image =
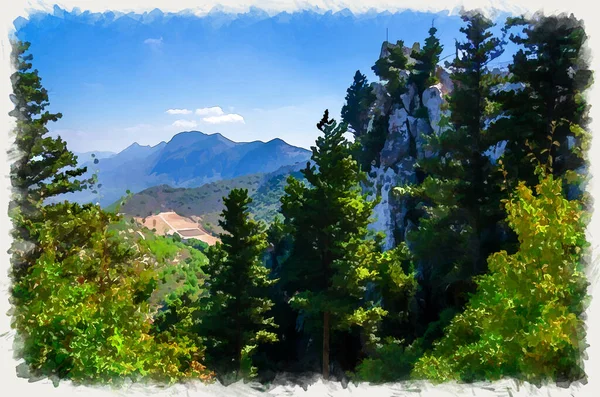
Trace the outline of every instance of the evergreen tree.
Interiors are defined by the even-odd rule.
[[[388,55],[388,56],[378,59],[372,69],[379,78],[387,81],[387,91],[393,101],[399,100],[401,94],[402,94],[406,91],[405,82],[401,79],[400,72],[409,69],[408,64],[408,59],[404,53],[404,42],[400,40],[394,45],[387,42],[384,43],[384,48]]]
[[[11,76],[13,92],[11,99],[16,107],[9,114],[17,119],[14,133],[16,145],[8,151],[12,161],[10,175],[13,191],[10,206],[10,214],[13,221],[13,243],[11,249],[13,264],[13,276],[20,277],[29,265],[41,254],[38,243],[32,239],[33,224],[40,221],[40,206],[49,198],[65,193],[78,191],[87,187],[86,183],[92,181],[82,181],[75,179],[86,172],[86,168],[77,168],[76,156],[67,149],[66,143],[60,137],[56,138],[48,136],[47,124],[52,121],[56,121],[63,116],[59,113],[51,113],[45,109],[49,106],[47,90],[43,87],[37,70],[31,70],[32,54],[26,54],[30,47],[30,43],[14,42],[12,49],[12,57],[17,71]]]
[[[361,74],[359,69],[355,74],[353,84],[347,89],[346,102],[342,109],[341,113],[342,121],[348,125],[355,137],[357,139],[366,133],[368,118],[368,111],[371,104],[375,99],[372,89],[369,85],[365,75]]]
[[[490,31],[494,24],[480,13],[465,13],[462,18],[468,25],[460,30],[466,35],[466,41],[458,45],[463,54],[461,58],[456,60],[450,65],[452,72],[451,77],[455,83],[455,87],[449,99],[450,121],[455,135],[446,147],[442,147],[440,155],[449,155],[453,161],[460,161],[460,174],[458,178],[458,184],[454,189],[455,193],[461,197],[460,206],[467,214],[467,221],[472,231],[471,256],[474,274],[482,273],[488,253],[481,249],[484,230],[491,228],[504,217],[500,207],[500,198],[494,182],[498,175],[489,158],[483,153],[498,142],[489,139],[485,132],[486,108],[491,89],[495,85],[494,76],[487,70],[487,64],[502,53],[501,40],[494,37]]]
[[[360,166],[361,170],[365,172],[369,172],[373,166],[378,167],[380,166],[380,154],[385,144],[386,139],[388,135],[389,115],[378,115],[373,118],[371,126],[365,134],[357,138],[351,150],[354,157]]]
[[[449,65],[452,71],[451,77],[456,85],[447,101],[451,114],[447,121],[448,125],[440,134],[429,136],[429,148],[436,156],[420,160],[418,166],[421,172],[427,176],[421,184],[406,191],[423,202],[417,208],[422,214],[417,228],[406,234],[420,270],[421,280],[420,302],[424,325],[433,323],[444,308],[458,308],[464,303],[471,284],[471,277],[485,271],[485,259],[489,253],[498,250],[497,225],[503,218],[500,202],[500,189],[496,180],[500,175],[484,152],[493,144],[484,133],[487,101],[494,80],[485,66],[501,52],[500,43],[489,31],[493,24],[479,13],[464,13],[462,19],[467,23],[460,31],[465,34],[465,41],[457,45],[463,54]]]
[[[282,279],[292,298],[289,303],[303,315],[305,330],[322,337],[322,367],[324,379],[329,377],[330,351],[329,347],[332,333],[336,331],[349,332],[353,327],[360,326],[369,337],[373,336],[377,324],[386,313],[380,306],[366,297],[367,284],[377,281],[380,276],[379,266],[382,261],[375,239],[365,240],[367,229],[375,202],[369,202],[361,191],[359,184],[362,177],[357,164],[350,154],[349,143],[344,137],[346,126],[328,118],[328,110],[317,126],[322,133],[312,150],[313,165],[309,165],[302,171],[309,185],[290,177],[282,201],[282,212],[291,230],[293,241],[292,251],[282,270]],[[393,270],[402,273],[400,265],[396,263]]]
[[[200,333],[207,337],[209,345],[207,352],[215,367],[224,375],[234,370],[238,377],[251,378],[255,373],[251,358],[259,344],[276,341],[276,336],[271,330],[275,325],[272,317],[266,317],[273,304],[267,297],[269,288],[276,280],[269,279],[269,271],[262,263],[263,253],[267,246],[266,236],[262,225],[249,217],[248,207],[251,202],[246,189],[233,189],[228,196],[223,199],[225,207],[219,224],[225,232],[220,234],[221,242],[209,248],[207,255],[209,262],[204,271],[208,277],[206,287],[210,295],[202,299],[200,305],[206,308],[201,317]]]
[[[443,48],[435,34],[437,30],[434,26],[429,31],[429,36],[425,41],[424,47],[419,51],[412,50],[411,58],[415,59],[416,63],[413,67],[409,80],[416,85],[418,94],[422,106],[422,94],[427,88],[437,83],[436,72],[436,68]]]
[[[521,34],[511,34],[510,41],[522,47],[513,57],[513,63],[509,66],[510,76],[509,82],[520,87],[499,91],[494,98],[500,105],[503,117],[498,118],[490,129],[498,139],[507,140],[503,160],[510,188],[514,189],[519,181],[525,181],[531,188],[538,182],[534,172],[537,162],[545,163],[550,159],[554,175],[559,176],[568,171],[573,171],[585,165],[584,157],[575,152],[581,148],[584,136],[577,134],[577,126],[586,126],[588,107],[581,93],[591,84],[592,74],[584,55],[585,32],[582,23],[572,15],[544,16],[537,14],[530,19],[520,18],[509,18],[504,29],[522,28]]]

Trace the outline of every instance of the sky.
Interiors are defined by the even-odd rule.
[[[317,124],[326,108],[337,120],[356,69],[366,74],[370,82],[377,80],[370,68],[378,58],[388,28],[389,41],[403,40],[407,46],[424,41],[433,22],[443,47],[442,58],[453,54],[455,39],[462,40],[462,22],[457,14],[413,12],[370,12],[354,14],[347,10],[332,13],[309,10],[271,15],[255,7],[244,13],[226,13],[215,8],[202,17],[187,13],[164,13],[158,10],[141,14],[91,13],[75,9],[69,12],[57,7],[51,12],[38,12],[14,22],[18,39],[30,42],[34,68],[38,70],[50,98],[50,111],[61,112],[64,117],[49,127],[52,134],[61,136],[74,152],[101,151],[118,152],[134,142],[144,145],[154,145],[168,140],[178,132],[195,130],[210,134],[218,132],[235,141],[244,142],[280,138],[292,145],[309,148],[318,136]],[[510,49],[492,64],[503,66],[511,59]],[[499,14],[495,31],[499,32],[507,14]]]

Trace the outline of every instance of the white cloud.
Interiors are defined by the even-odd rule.
[[[244,119],[241,115],[233,113],[225,113],[221,107],[217,106],[212,106],[214,107],[209,107],[196,109],[196,114],[200,116],[204,116],[201,121],[211,124],[231,123],[238,122],[245,123]],[[228,109],[233,110],[233,108],[231,107]]]
[[[192,120],[175,120],[177,121],[173,122],[172,126],[176,127],[187,128],[193,128],[197,126],[197,125],[196,121]]]
[[[163,38],[161,37],[157,39],[151,38],[147,38],[149,39],[144,40],[144,44],[150,45],[153,46],[158,46],[162,45],[163,41]]]
[[[185,109],[169,109],[165,112],[171,115],[175,115],[182,114],[184,115],[191,114],[191,110]]]
[[[202,116],[221,116],[225,114],[221,107],[215,106],[216,107],[212,107],[202,108],[196,109],[196,114]]]
[[[244,119],[241,115],[237,114],[225,114],[223,115],[207,117],[201,119],[205,122],[210,124],[231,123],[238,122],[245,123]]]

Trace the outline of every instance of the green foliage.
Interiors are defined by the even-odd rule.
[[[268,178],[261,184],[251,197],[252,201],[249,206],[250,213],[255,220],[263,222],[268,225],[272,223],[280,215],[279,212],[281,205],[280,199],[284,192],[285,187],[287,184],[287,178],[291,175],[300,180],[305,180],[300,172],[292,172],[288,174],[283,174]]]
[[[457,45],[463,54],[449,65],[455,88],[447,99],[450,115],[444,122],[447,126],[438,133],[427,137],[427,149],[437,155],[430,158],[420,159],[417,167],[425,176],[420,185],[410,188],[405,188],[403,193],[417,202],[415,210],[419,213],[418,226],[406,234],[419,269],[419,322],[422,326],[419,333],[425,330],[430,322],[437,321],[440,313],[447,308],[459,308],[466,302],[466,296],[473,288],[471,280],[473,276],[485,272],[485,258],[491,253],[500,249],[500,240],[497,236],[497,225],[505,218],[501,206],[500,174],[484,152],[494,143],[485,132],[486,108],[494,78],[487,69],[487,63],[501,53],[500,42],[489,31],[494,25],[479,13],[464,13],[462,17],[466,24],[461,30],[465,35],[465,41]]]
[[[511,34],[510,40],[521,48],[513,57],[513,63],[509,66],[511,83],[523,85],[522,89],[499,91],[494,98],[501,106],[504,116],[491,125],[490,134],[508,141],[503,157],[510,190],[514,188],[523,180],[532,188],[537,182],[535,168],[538,163],[551,165],[555,176],[562,176],[585,165],[585,159],[581,150],[587,134],[576,134],[573,130],[574,125],[585,127],[588,120],[588,107],[582,93],[592,82],[592,74],[583,48],[587,38],[582,23],[572,15],[545,16],[537,13],[530,18],[508,18],[504,31],[518,28],[522,30],[517,34]]]
[[[18,278],[26,272],[27,267],[41,255],[39,247],[30,234],[30,229],[25,225],[29,221],[41,221],[39,207],[48,199],[64,193],[73,192],[86,188],[93,180],[82,181],[75,179],[85,173],[86,169],[74,168],[77,164],[76,157],[67,149],[66,144],[60,137],[55,138],[48,136],[47,123],[56,121],[63,116],[59,113],[51,113],[45,109],[49,106],[48,92],[42,85],[37,70],[31,70],[33,56],[27,53],[30,43],[12,42],[12,59],[17,70],[11,77],[13,93],[10,97],[16,107],[8,114],[16,118],[16,126],[13,132],[15,143],[8,153],[13,162],[10,169],[10,178],[13,190],[9,210],[13,223],[12,237],[13,241],[10,252],[12,256],[12,276]]]
[[[446,334],[435,346],[432,352],[424,356],[416,365],[414,375],[440,381],[455,379],[469,380],[486,379],[490,380],[510,376],[536,381],[551,379],[575,380],[583,376],[582,358],[584,337],[583,306],[587,284],[583,271],[582,254],[587,244],[585,238],[586,217],[579,202],[566,200],[563,196],[560,179],[542,175],[534,193],[522,181],[506,205],[509,223],[519,237],[519,250],[512,256],[503,251],[489,257],[490,274],[477,278],[478,291],[470,300],[464,313],[457,315],[446,329]]]
[[[225,232],[219,236],[222,242],[210,247],[207,253],[209,261],[204,270],[208,277],[205,287],[210,294],[199,301],[204,310],[200,315],[201,320],[200,333],[208,338],[209,346],[208,352],[212,362],[222,375],[235,371],[235,378],[249,378],[255,375],[255,370],[250,361],[257,345],[276,341],[276,335],[271,330],[276,327],[273,317],[266,317],[273,304],[267,297],[268,289],[276,280],[269,279],[269,271],[262,263],[262,256],[267,244],[262,224],[250,219],[248,207],[251,202],[246,189],[233,189],[224,200],[225,207],[220,225]]]
[[[366,132],[368,120],[368,112],[371,105],[375,101],[375,96],[372,89],[369,85],[365,75],[361,74],[359,70],[357,70],[354,77],[353,84],[349,87],[345,98],[346,102],[342,108],[341,113],[342,121],[350,127],[355,137],[358,138]]]
[[[205,252],[206,252],[209,246],[206,242],[192,238],[188,238],[190,239],[182,240],[182,241],[185,245],[194,248],[194,249],[204,253]]]
[[[353,146],[352,151],[354,157],[357,161],[363,171],[368,172],[370,171],[372,166],[378,167],[380,164],[380,154],[385,144],[388,134],[389,116],[385,116],[376,116],[373,120],[371,128],[369,128],[365,134],[356,139],[356,144]]]
[[[156,260],[163,263],[166,259],[172,259],[175,257],[179,250],[180,245],[174,244],[170,239],[155,235],[152,235],[147,238],[140,241],[139,244],[147,248]]]
[[[46,375],[53,374],[79,381],[118,381],[124,377],[150,377],[170,381],[189,376],[209,376],[199,362],[202,358],[195,345],[175,340],[164,342],[150,335],[152,311],[147,301],[157,284],[156,273],[151,264],[143,262],[143,253],[118,238],[118,233],[109,229],[110,223],[116,220],[114,216],[103,212],[96,206],[65,203],[40,208],[45,221],[35,225],[35,232],[42,254],[30,268],[26,276],[14,285],[15,309],[13,326],[17,329],[24,342],[22,355],[33,371]]]
[[[404,53],[404,42],[400,39],[395,45],[385,42],[384,45],[385,49],[389,54],[388,56],[378,59],[372,69],[376,75],[382,79],[387,81],[387,90],[393,101],[398,100],[401,94],[403,94],[406,90],[405,86],[406,81],[402,80],[399,73],[403,70],[408,70],[408,59]]]
[[[425,40],[425,44],[422,50],[418,51],[413,50],[411,54],[411,58],[415,59],[416,63],[408,80],[416,85],[418,94],[422,106],[422,95],[425,89],[437,83],[437,79],[435,75],[437,65],[443,48],[435,34],[438,30],[433,27],[429,31],[429,37]]]
[[[294,297],[289,301],[293,308],[301,312],[305,320],[305,329],[322,335],[324,359],[323,367],[324,377],[328,376],[328,347],[330,330],[347,330],[356,326],[362,328],[370,341],[374,341],[377,324],[386,313],[380,305],[365,296],[367,286],[376,281],[380,274],[379,267],[383,261],[376,240],[366,240],[367,228],[375,202],[369,202],[360,189],[359,182],[363,176],[350,153],[350,145],[343,135],[346,131],[345,124],[337,125],[326,113],[317,127],[323,132],[312,149],[314,165],[309,165],[302,171],[309,185],[290,178],[282,200],[282,213],[290,230],[293,241],[292,252],[282,268],[282,280],[289,295]],[[398,282],[405,282],[404,278],[398,275]]]
[[[415,363],[424,354],[417,343],[406,346],[400,341],[390,338],[388,338],[379,346],[371,357],[365,359],[358,365],[354,376],[358,380],[377,384],[378,383],[396,382],[409,379],[409,375]]]

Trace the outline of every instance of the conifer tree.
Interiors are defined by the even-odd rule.
[[[554,175],[558,176],[586,165],[583,156],[576,152],[586,138],[577,126],[586,127],[588,107],[582,93],[592,82],[592,75],[584,54],[586,37],[582,22],[571,15],[544,16],[536,13],[532,18],[508,18],[504,30],[520,27],[523,32],[509,36],[512,42],[522,47],[513,57],[513,62],[509,67],[510,81],[516,88],[498,91],[494,98],[500,105],[502,116],[493,123],[490,129],[498,141],[502,139],[507,141],[502,161],[509,177],[509,187],[514,190],[519,181],[524,181],[531,187],[535,186],[537,179],[534,172],[537,162],[546,163],[549,159]]]
[[[357,70],[354,77],[353,84],[347,89],[346,102],[342,109],[341,113],[342,121],[348,125],[355,137],[357,139],[366,133],[368,119],[367,119],[369,107],[375,99],[375,97],[365,75],[361,74],[360,70]]]
[[[9,114],[17,119],[14,133],[16,145],[8,151],[12,161],[10,175],[13,191],[10,206],[10,214],[13,221],[13,242],[11,250],[13,262],[13,275],[18,278],[29,265],[34,262],[40,251],[32,233],[34,223],[40,221],[40,207],[46,199],[65,193],[83,190],[90,181],[82,181],[75,179],[85,173],[86,168],[77,168],[76,156],[67,149],[66,142],[59,137],[55,138],[48,135],[47,123],[61,119],[62,114],[50,112],[46,109],[49,105],[48,91],[43,87],[37,70],[32,70],[32,55],[27,53],[31,44],[20,42],[13,42],[12,56],[17,71],[11,76],[13,92],[11,99],[16,107]]]
[[[404,42],[400,40],[394,45],[392,45],[386,41],[384,47],[389,54],[385,57],[378,59],[372,69],[379,78],[387,81],[387,91],[393,101],[399,100],[400,95],[406,91],[405,85],[400,76],[400,72],[403,70],[408,70],[408,59],[404,53]]]
[[[419,51],[412,50],[411,57],[416,60],[416,64],[413,66],[409,81],[415,83],[421,104],[422,106],[422,95],[425,89],[437,83],[436,73],[436,69],[442,49],[439,39],[435,36],[437,30],[435,27],[431,27],[429,31],[429,35],[427,39],[425,39],[425,46]]]
[[[256,374],[251,359],[259,343],[276,342],[276,335],[271,331],[275,326],[273,318],[265,316],[274,304],[268,299],[268,287],[276,281],[269,278],[269,271],[262,263],[263,253],[267,246],[267,241],[263,226],[249,217],[248,207],[251,202],[246,189],[233,189],[228,196],[223,199],[225,207],[219,224],[225,231],[219,235],[221,242],[209,248],[207,254],[209,262],[204,271],[208,277],[206,287],[210,295],[202,299],[200,305],[206,308],[201,317],[200,333],[208,338],[209,349],[207,351],[214,366],[224,375],[234,370],[238,377],[248,378]]]
[[[305,320],[305,329],[322,338],[322,367],[324,379],[329,376],[330,351],[329,346],[332,333],[336,331],[347,331],[353,326],[360,326],[368,336],[372,336],[378,323],[385,312],[378,304],[366,298],[366,288],[369,283],[376,282],[380,274],[381,257],[375,240],[366,240],[367,229],[375,202],[368,202],[359,185],[362,175],[356,162],[350,154],[349,143],[344,137],[346,126],[330,119],[327,110],[317,127],[322,133],[312,150],[313,165],[308,164],[303,173],[309,185],[290,177],[282,201],[282,212],[291,230],[293,241],[292,251],[282,270],[282,277],[292,298],[290,304],[302,313]],[[402,273],[400,265],[395,263],[392,270]]]
[[[493,75],[487,70],[487,64],[502,53],[501,40],[494,37],[490,31],[494,24],[478,12],[464,14],[463,19],[468,25],[460,30],[466,35],[466,41],[458,45],[464,55],[459,59],[455,59],[451,66],[452,72],[451,77],[455,83],[455,88],[449,99],[450,120],[455,134],[451,141],[442,150],[440,155],[450,155],[453,161],[460,161],[461,167],[458,185],[454,189],[456,194],[462,198],[460,207],[467,211],[468,222],[472,231],[471,258],[473,265],[473,271],[476,275],[484,270],[487,253],[481,250],[483,231],[503,218],[496,186],[493,180],[497,175],[489,158],[483,153],[498,142],[490,140],[484,132],[486,119],[486,107],[490,92],[495,83]]]
[[[465,34],[465,41],[457,45],[463,55],[455,59],[450,65],[455,88],[447,100],[451,114],[447,122],[449,127],[439,134],[428,137],[430,149],[436,156],[420,160],[419,169],[427,176],[419,186],[408,189],[414,197],[423,201],[420,207],[423,214],[416,229],[408,233],[408,239],[412,242],[411,247],[421,269],[421,285],[420,300],[424,305],[421,310],[425,317],[424,324],[435,320],[444,307],[455,308],[460,306],[465,300],[472,276],[485,272],[485,259],[489,253],[499,249],[494,245],[497,241],[495,225],[503,219],[500,203],[500,192],[496,180],[499,176],[490,160],[484,153],[493,143],[484,132],[487,100],[494,80],[485,66],[501,52],[499,39],[492,37],[490,29],[494,24],[479,13],[464,13],[462,17],[466,24],[460,31]]]

